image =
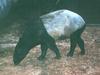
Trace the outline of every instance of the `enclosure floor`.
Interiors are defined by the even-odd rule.
[[[85,31],[82,36],[85,41],[85,45],[86,53],[84,56],[79,55],[80,50],[79,47],[77,47],[73,57],[68,57],[66,56],[69,50],[70,43],[69,40],[61,41],[57,42],[57,45],[60,50],[62,57],[60,60],[54,59],[55,55],[51,50],[48,50],[46,57],[47,58],[43,61],[36,60],[38,59],[36,58],[40,55],[41,51],[39,46],[36,47],[31,50],[30,51],[28,55],[26,57],[18,66],[14,66],[12,59],[13,54],[14,50],[14,47],[11,46],[4,48],[3,47],[1,51],[0,49],[0,75],[100,75],[100,27],[87,27]]]

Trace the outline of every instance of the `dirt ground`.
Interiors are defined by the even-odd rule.
[[[14,50],[14,47],[9,47],[3,50],[1,50],[0,55],[0,75],[100,75],[100,27],[87,27],[82,36],[85,41],[85,45],[86,53],[84,56],[79,55],[80,50],[79,47],[77,47],[73,57],[67,57],[66,54],[68,53],[70,44],[69,40],[57,42],[58,47],[60,50],[62,57],[60,60],[54,59],[55,55],[51,50],[48,50],[46,57],[47,58],[43,61],[41,61],[37,60],[37,58],[40,54],[41,50],[40,50],[39,46],[36,47],[31,50],[30,51],[26,58],[18,65],[16,67],[13,63],[12,58]]]

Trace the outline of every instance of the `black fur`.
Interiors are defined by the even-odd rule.
[[[33,18],[31,22],[30,21],[28,25],[29,25],[26,29],[22,36],[19,40],[19,41],[16,46],[15,49],[14,55],[13,56],[13,60],[15,65],[19,64],[25,57],[28,53],[31,48],[35,47],[35,46],[40,44],[41,46],[41,50],[42,52],[38,59],[40,60],[44,59],[48,48],[49,48],[55,52],[56,56],[56,58],[60,58],[60,55],[59,50],[56,45],[55,41],[47,32],[43,24],[42,25],[42,21],[39,19],[35,19],[33,22]]]

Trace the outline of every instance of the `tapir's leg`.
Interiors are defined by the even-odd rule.
[[[81,53],[79,54],[84,55],[85,53],[84,42],[82,38],[80,36],[78,39],[78,44],[81,50]]]
[[[48,47],[49,48],[55,52],[56,56],[57,59],[61,58],[61,56],[58,48],[57,47],[55,40],[50,36],[46,36],[45,39],[45,41]]]
[[[79,46],[81,50],[80,54],[83,55],[85,54],[84,41],[81,37],[82,34],[86,26],[85,24],[83,27],[76,31],[77,35],[77,40],[78,46]]]
[[[73,35],[75,36],[71,36],[70,41],[70,46],[71,44],[70,49],[70,50],[68,54],[66,55],[69,56],[73,56],[77,43],[78,44],[81,50],[81,53],[79,54],[84,55],[85,53],[84,42],[80,35]]]
[[[70,52],[66,55],[69,56],[73,56],[74,51],[77,44],[78,44],[81,50],[81,54],[84,55],[85,54],[84,43],[83,38],[82,40],[81,35],[84,30],[86,26],[86,25],[76,31],[72,34],[71,33],[70,39],[71,47],[70,48]]]
[[[38,58],[39,60],[43,60],[45,58],[47,51],[48,48],[46,44],[45,43],[41,43],[41,54]]]
[[[55,43],[51,42],[48,44],[48,45],[50,49],[54,51],[56,55],[55,59],[56,57],[56,59],[60,59],[61,57],[59,50],[57,47]]]
[[[84,55],[85,54],[84,41],[81,37],[81,35],[84,30],[86,26],[85,24],[85,26],[78,30],[77,32],[78,34],[77,33],[78,39],[77,37],[77,42],[81,50],[81,53],[79,54]]]
[[[77,42],[77,38],[74,33],[73,33],[70,38],[70,50],[68,54],[67,55],[67,56],[71,56],[72,57],[74,53],[75,47],[76,49]]]

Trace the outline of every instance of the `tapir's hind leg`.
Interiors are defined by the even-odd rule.
[[[67,55],[67,56],[71,56],[72,57],[74,53],[75,47],[76,49],[77,42],[77,38],[76,34],[73,33],[70,37],[70,50],[68,54]]]
[[[85,26],[79,29],[75,32],[71,34],[70,39],[70,45],[71,43],[69,54],[68,52],[67,56],[73,56],[73,54],[75,50],[77,44],[78,44],[81,50],[81,55],[84,55],[85,53],[84,42],[82,38],[81,39],[81,35],[85,28]]]
[[[79,48],[80,46],[81,52],[81,53],[79,54],[84,55],[85,53],[84,41],[81,37],[81,35],[84,30],[86,26],[85,24],[85,26],[78,30],[77,33],[78,33],[77,36],[78,36],[77,41]]]
[[[84,42],[82,38],[80,36],[78,39],[78,44],[81,50],[80,54],[83,55],[85,54]]]

